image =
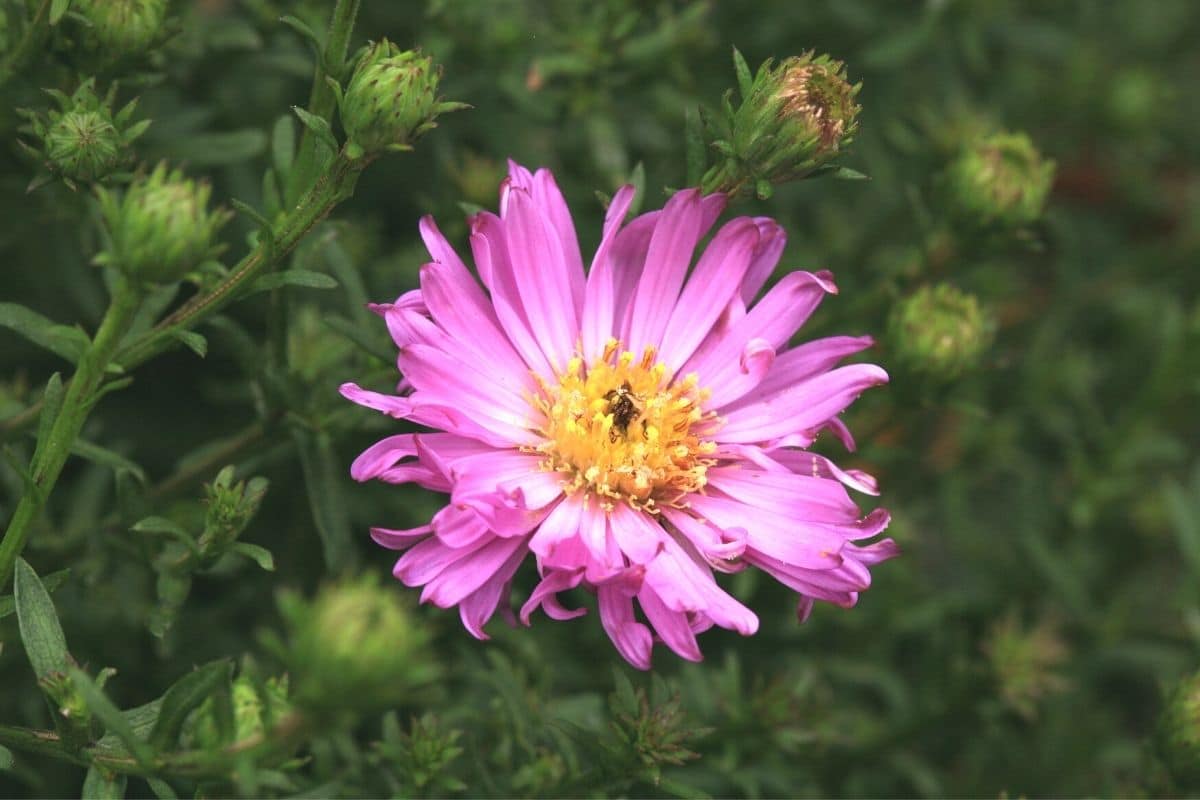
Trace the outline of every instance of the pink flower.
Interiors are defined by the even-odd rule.
[[[420,272],[420,288],[373,309],[383,317],[397,346],[401,380],[393,396],[345,384],[341,394],[359,404],[437,431],[389,436],[363,452],[351,466],[354,479],[416,484],[451,496],[428,525],[409,530],[372,529],[381,546],[406,551],[395,565],[394,576],[440,607],[458,606],[464,626],[479,639],[500,603],[508,604],[513,575],[532,553],[540,580],[518,612],[525,625],[539,608],[556,620],[586,613],[560,604],[559,593],[580,586],[597,595],[600,621],[621,654],[636,667],[648,669],[655,637],[686,660],[702,658],[695,635],[715,624],[748,636],[758,630],[757,616],[718,586],[713,574],[757,567],[799,593],[799,617],[806,620],[815,599],[850,608],[870,582],[869,567],[898,553],[891,538],[862,545],[886,528],[890,516],[881,508],[863,516],[844,488],[877,495],[874,479],[805,450],[826,428],[853,450],[853,439],[837,417],[864,389],[888,381],[878,365],[837,363],[872,344],[870,337],[829,337],[789,348],[789,340],[835,285],[829,272],[790,272],[755,302],[784,249],[785,234],[771,219],[739,217],[720,227],[688,275],[694,251],[724,208],[725,197],[681,190],[662,208],[622,224],[633,197],[632,186],[618,190],[606,214],[602,240],[586,273],[570,214],[551,173],[513,164],[500,192],[500,216],[484,212],[472,218],[470,244],[480,285],[428,216],[419,227],[432,259]]]

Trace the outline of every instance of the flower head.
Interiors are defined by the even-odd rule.
[[[799,616],[806,619],[816,599],[851,607],[870,582],[869,566],[897,554],[893,540],[872,541],[889,523],[886,510],[862,515],[844,487],[875,494],[874,480],[805,450],[826,429],[852,447],[850,435],[837,416],[866,388],[887,381],[886,372],[871,364],[834,365],[871,345],[869,337],[832,337],[789,348],[789,340],[834,285],[830,273],[793,272],[756,300],[785,247],[783,230],[767,218],[737,218],[720,228],[690,271],[693,252],[723,210],[725,197],[680,191],[664,207],[622,224],[633,197],[632,186],[619,190],[608,209],[601,242],[586,273],[570,214],[550,172],[513,165],[501,189],[500,214],[482,213],[472,219],[471,247],[482,288],[429,217],[419,226],[432,260],[421,269],[420,288],[373,309],[383,317],[398,347],[402,379],[394,395],[370,391],[348,382],[341,392],[354,402],[436,430],[387,437],[358,456],[351,469],[355,479],[417,484],[450,495],[450,502],[427,524],[411,530],[372,529],[377,543],[404,552],[393,573],[408,586],[423,586],[422,599],[442,607],[458,606],[463,623],[478,639],[500,604],[508,602],[511,579],[525,560],[534,560],[540,580],[518,612],[526,625],[539,608],[556,620],[586,613],[563,605],[558,594],[580,587],[597,595],[600,622],[624,658],[648,669],[654,636],[685,659],[701,659],[696,633],[716,625],[748,635],[758,630],[757,616],[718,586],[713,573],[760,568],[800,593]]]
[[[957,217],[965,224],[983,227],[1014,227],[1032,224],[1040,217],[1053,183],[1056,167],[1055,162],[1042,156],[1025,133],[997,133],[981,137],[970,143],[947,169],[944,178],[947,201]]]

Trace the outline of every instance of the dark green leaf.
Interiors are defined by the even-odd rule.
[[[64,389],[61,379],[60,374],[56,372],[49,379],[42,398],[43,406],[38,420],[37,441],[39,446],[35,451],[32,468],[37,469],[38,454],[42,444],[48,440],[50,431],[61,410],[64,396]]]
[[[232,673],[232,662],[222,659],[207,664],[186,675],[169,688],[164,695],[157,721],[149,738],[150,745],[161,752],[174,747],[187,716],[202,703],[223,683],[228,681]]]
[[[86,673],[77,668],[71,668],[69,672],[77,690],[82,696],[87,707],[104,726],[108,732],[116,736],[138,762],[145,767],[149,767],[154,757],[154,752],[146,742],[138,736],[130,722]]]
[[[13,768],[15,761],[12,753],[7,748],[0,744],[0,770],[10,770]]]
[[[267,549],[257,545],[241,542],[235,542],[230,549],[233,552],[247,557],[253,560],[265,571],[274,571],[275,567],[272,553]]]
[[[290,115],[282,115],[277,120],[272,131],[271,142],[272,164],[281,181],[286,181],[291,172],[294,160],[296,143],[294,123]]]
[[[77,362],[80,356],[90,343],[88,336],[80,329],[59,324],[26,307],[17,304],[0,302],[0,327],[7,327],[34,343],[73,363]]]
[[[251,294],[290,285],[308,288],[325,289],[337,288],[338,284],[335,279],[323,273],[311,271],[292,269],[269,273],[257,279],[246,293]]]
[[[205,358],[207,351],[207,341],[204,336],[196,332],[181,330],[176,330],[172,332],[172,337],[178,340],[184,344],[201,358]]]
[[[127,785],[127,778],[124,774],[113,773],[94,765],[88,771],[81,792],[81,800],[120,800],[124,798]]]
[[[268,137],[263,131],[255,129],[245,129],[236,131],[199,134],[170,140],[164,148],[172,159],[186,161],[192,166],[218,166],[241,163],[259,156],[267,149]]]
[[[123,456],[108,449],[81,439],[77,439],[71,449],[72,453],[94,463],[109,467],[116,471],[125,471],[132,475],[140,482],[146,484],[146,475],[140,466]]]
[[[156,778],[147,777],[145,780],[159,800],[178,800],[178,796],[172,788],[166,781]]]
[[[279,18],[281,22],[296,31],[313,49],[315,53],[320,54],[323,49],[320,39],[309,25],[293,15],[286,15]]]
[[[699,114],[695,109],[689,109],[686,114],[685,121],[685,149],[688,186],[699,186],[707,167],[707,149],[704,142],[703,128]]]
[[[322,319],[328,327],[342,335],[357,345],[370,355],[388,364],[395,359],[395,352],[378,340],[370,335],[363,327],[336,315],[327,315]]]
[[[36,675],[40,678],[56,672],[66,672],[69,661],[66,641],[53,604],[48,592],[34,570],[24,559],[18,558],[14,570],[14,596],[20,634],[27,656]]]
[[[367,308],[369,297],[361,276],[361,271],[352,261],[345,249],[336,239],[331,239],[325,247],[323,253],[334,276],[343,289],[352,318],[361,323],[366,321],[370,314]]]
[[[338,151],[338,144],[327,120],[311,113],[297,106],[293,106],[293,110],[303,124],[324,144],[332,151]]]
[[[348,512],[341,491],[345,471],[334,454],[329,436],[323,432],[314,432],[297,428],[292,433],[298,449],[310,507],[321,539],[327,569],[333,573],[341,572],[350,562],[353,556],[352,540]]]
[[[161,517],[152,516],[143,519],[134,524],[130,529],[135,532],[163,535],[182,542],[192,553],[199,554],[199,550],[194,538],[190,533],[172,520]]]

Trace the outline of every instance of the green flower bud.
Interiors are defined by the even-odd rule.
[[[47,90],[61,107],[43,115],[28,111],[21,112],[30,122],[22,130],[33,135],[40,144],[40,149],[23,143],[26,150],[41,160],[50,174],[59,176],[74,189],[74,182],[91,182],[101,180],[130,162],[130,146],[149,126],[150,120],[129,124],[138,101],[132,101],[114,114],[111,108],[114,97],[113,90],[102,100],[94,91],[95,79],[88,79],[71,96],[52,90]]]
[[[226,466],[218,474],[212,483],[205,486],[207,508],[204,529],[198,541],[201,552],[207,555],[219,554],[239,537],[256,514],[269,485],[266,479],[257,477],[241,482],[233,483],[234,467]]]
[[[436,95],[442,69],[428,57],[422,56],[419,50],[401,51],[386,38],[370,45],[360,57],[340,102],[340,114],[348,139],[347,153],[351,156],[376,155],[384,151],[408,150],[418,137],[435,126],[435,119],[439,114],[464,108],[465,104],[441,102]]]
[[[1039,219],[1052,184],[1055,171],[1055,162],[1042,157],[1024,133],[1000,133],[979,138],[967,147],[947,169],[944,179],[947,199],[953,214],[967,224],[983,227],[1014,227],[1029,224]]]
[[[426,646],[429,637],[394,593],[380,587],[374,579],[364,578],[325,587],[309,604],[292,595],[283,595],[280,606],[289,630],[287,657],[293,682],[295,703],[319,717],[338,718],[393,705],[403,699],[414,687],[434,677]]]
[[[1155,741],[1159,753],[1175,781],[1185,790],[1200,788],[1200,671],[1184,678],[1169,692],[1164,710],[1159,720]]]
[[[110,264],[135,279],[147,282],[169,282],[181,279],[192,267],[219,251],[214,242],[217,231],[231,216],[224,210],[210,211],[208,205],[211,189],[208,184],[187,179],[180,170],[168,170],[165,164],[159,164],[150,175],[139,177],[121,196],[101,188],[97,189],[104,220],[111,240],[109,249],[96,258],[97,263]]]
[[[734,109],[728,95],[722,115],[708,120],[713,147],[721,156],[704,177],[701,185],[708,191],[723,191],[731,194],[756,192],[761,198],[770,195],[772,185],[807,177],[831,160],[853,140],[860,108],[855,99],[862,86],[848,83],[844,64],[825,55],[816,56],[811,52],[788,58],[775,67],[770,59],[763,63],[752,79],[739,53],[735,52],[742,97],[741,105]]]
[[[213,697],[208,698],[189,717],[184,726],[183,739],[185,746],[194,748],[211,749],[242,741],[265,732],[269,726],[290,711],[287,677],[278,678],[272,677],[257,686],[255,681],[245,675],[241,675],[232,682],[233,727],[231,741],[220,736]]]
[[[1016,614],[1009,614],[993,627],[983,647],[999,686],[1000,697],[1008,707],[1029,720],[1036,718],[1038,705],[1044,697],[1065,689],[1069,682],[1057,671],[1070,654],[1053,620],[1045,617],[1029,630],[1023,629]]]
[[[896,306],[889,322],[889,335],[898,356],[912,371],[943,379],[953,379],[977,363],[990,345],[994,334],[994,322],[981,308],[976,298],[947,284],[923,287]]]
[[[167,0],[74,0],[70,9],[89,23],[82,33],[83,44],[86,49],[101,53],[111,59],[138,56],[150,49],[161,37],[167,9]]]

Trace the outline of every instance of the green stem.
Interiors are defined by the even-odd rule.
[[[106,369],[141,303],[142,295],[138,288],[121,276],[116,283],[110,304],[93,341],[80,359],[77,370],[68,387],[60,410],[44,440],[38,442],[32,459],[30,481],[16,509],[0,544],[0,590],[6,586],[11,576],[14,563],[26,544],[33,524],[51,493],[72,448],[93,406],[96,394],[104,380]]]
[[[328,83],[327,77],[342,80],[350,40],[361,0],[338,0],[333,13],[323,56],[317,63],[307,108],[310,113],[325,119],[331,119],[335,108],[336,99],[333,89]],[[311,185],[323,166],[323,159],[319,158],[322,146],[319,140],[306,126],[302,133],[297,155],[287,182],[285,194],[289,204]]]
[[[28,23],[19,42],[0,63],[0,86],[6,84],[37,53],[41,50],[41,45],[49,33],[48,18],[52,0],[41,0],[33,17]]]
[[[175,333],[192,327],[223,308],[238,296],[239,290],[245,287],[267,267],[288,254],[312,228],[320,222],[341,202],[351,196],[358,177],[367,165],[367,159],[350,159],[340,153],[325,175],[308,191],[289,215],[281,221],[274,232],[273,242],[262,241],[257,248],[241,260],[221,283],[210,291],[198,295],[120,352],[117,361],[129,371],[175,343]]]

